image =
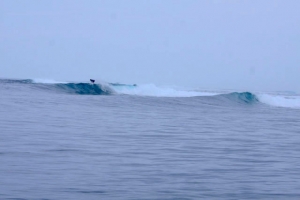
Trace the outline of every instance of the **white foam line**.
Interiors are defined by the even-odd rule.
[[[145,84],[147,85],[129,86],[111,86],[117,93],[121,94],[125,94],[143,96],[167,97],[184,97],[203,96],[211,96],[219,94],[217,93],[203,92],[188,90],[181,90],[168,87],[159,87],[153,84]]]
[[[32,79],[33,83],[37,83],[50,84],[62,83],[66,83],[68,82],[58,81],[57,81],[49,79],[33,79],[33,81]]]

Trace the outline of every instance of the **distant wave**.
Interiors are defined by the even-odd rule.
[[[232,102],[251,104],[260,103],[266,104],[270,106],[294,108],[300,108],[300,96],[296,95],[278,95],[262,93],[240,92],[226,92],[222,91],[218,92],[207,91],[185,90],[172,87],[159,87],[153,84],[140,85],[132,84],[108,83],[104,83],[106,82],[96,84],[86,83],[72,83],[43,79],[25,79],[21,80],[15,79],[0,79],[0,84],[14,84],[31,85],[35,88],[47,91],[52,91],[65,93],[69,94],[92,95],[112,95],[116,94],[123,95],[149,96],[158,97],[199,97],[210,96],[217,99],[224,100],[226,99]]]
[[[33,80],[31,79],[0,79],[0,83],[21,83],[19,84],[23,83],[24,84],[29,83],[33,83]]]

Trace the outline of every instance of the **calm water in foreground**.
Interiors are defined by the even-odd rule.
[[[54,84],[34,83],[29,80],[2,80],[0,82],[0,199],[121,199],[300,199],[300,110],[296,107],[278,107],[262,103],[259,96],[251,93],[235,93],[216,95],[201,95],[178,92],[178,95],[170,95],[170,91],[166,97],[162,94],[157,97],[123,94],[114,91],[131,91],[140,92],[136,86],[125,85],[97,86],[86,84]]]

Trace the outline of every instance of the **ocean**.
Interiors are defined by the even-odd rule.
[[[95,84],[85,83],[59,82],[47,80],[32,80],[0,79],[0,199],[36,200],[77,199],[196,199],[300,199],[300,95],[292,92],[264,92],[185,89],[173,87],[162,87],[151,84],[145,85],[110,83],[99,83]]]

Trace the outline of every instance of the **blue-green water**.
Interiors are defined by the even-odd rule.
[[[2,80],[0,82],[0,199],[300,199],[300,121],[299,96],[243,92],[211,92],[195,90],[179,90],[148,85],[101,84],[97,85],[85,83],[37,83],[32,80]]]

